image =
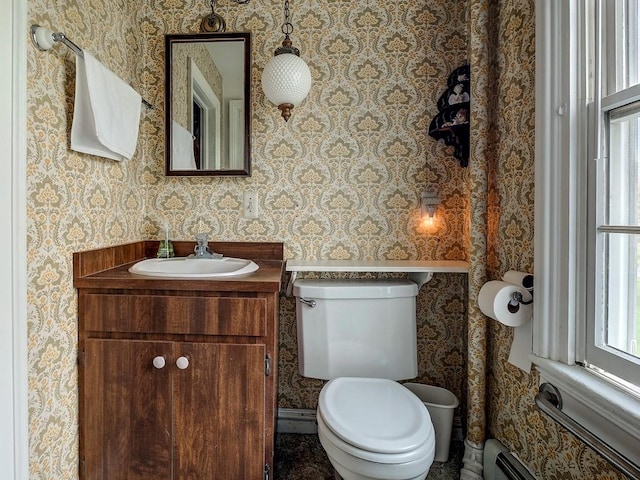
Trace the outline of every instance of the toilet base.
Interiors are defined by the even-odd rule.
[[[434,452],[429,453],[428,458],[400,464],[384,464],[366,461],[351,456],[337,448],[327,439],[321,429],[319,432],[319,439],[322,446],[334,469],[335,480],[425,480],[433,459]],[[351,467],[344,466],[344,462],[349,462]],[[354,468],[358,470],[358,472],[354,472]]]
[[[374,477],[363,475],[353,472],[349,470],[334,459],[329,457],[330,462],[334,468],[334,480],[380,480],[379,476]],[[427,473],[410,478],[402,479],[405,480],[425,480],[428,474],[428,471]],[[343,477],[341,473],[344,475]]]

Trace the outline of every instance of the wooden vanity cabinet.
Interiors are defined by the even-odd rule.
[[[84,380],[84,463],[85,479],[220,479],[263,478],[265,450],[264,440],[265,404],[264,345],[257,345],[100,339],[88,339],[84,346],[85,363],[82,373]],[[176,361],[181,357],[189,360],[184,370],[177,367]],[[152,364],[158,357],[167,363],[159,369]]]
[[[277,360],[278,291],[250,291],[245,281],[242,291],[189,290],[183,282],[178,290],[167,290],[167,280],[162,283],[163,289],[138,289],[89,288],[92,282],[82,280],[78,289],[79,337],[80,478],[91,480],[264,480],[272,470],[276,404]]]
[[[173,295],[129,292],[119,293],[81,290],[79,294],[81,317],[80,399],[81,407],[82,477],[91,480],[110,480],[263,479],[265,468],[271,469],[272,446],[267,451],[266,442],[274,437],[267,429],[268,414],[274,416],[266,397],[272,357],[267,311],[275,311],[276,299],[272,293],[271,298],[212,296],[210,292],[199,295]],[[246,307],[256,302],[260,308]]]

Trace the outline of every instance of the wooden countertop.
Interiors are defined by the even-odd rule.
[[[74,271],[74,288],[133,290],[192,291],[258,292],[280,292],[282,285],[282,278],[284,270],[283,243],[226,242],[210,242],[211,249],[228,257],[252,259],[260,268],[255,272],[240,276],[221,279],[206,279],[202,278],[180,279],[165,277],[148,277],[128,272],[129,267],[138,261],[155,257],[159,241],[142,241],[123,245],[75,253],[73,257]],[[175,256],[186,256],[193,252],[195,242],[173,241]]]

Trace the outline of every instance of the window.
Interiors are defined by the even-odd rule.
[[[589,217],[589,243],[587,269],[589,281],[588,297],[594,300],[586,315],[586,343],[584,349],[577,345],[585,364],[599,369],[634,385],[640,386],[640,352],[638,348],[640,325],[640,122],[639,49],[638,0],[610,0],[605,2],[600,13],[596,12],[595,50],[594,77],[593,121],[587,127],[590,131],[588,137],[594,139],[594,161],[588,173]]]
[[[533,360],[543,382],[548,382],[560,389],[566,414],[632,460],[640,464],[640,355],[639,351],[640,281],[640,36],[637,0],[536,0],[536,97],[535,276]]]

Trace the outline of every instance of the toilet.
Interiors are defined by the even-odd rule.
[[[347,280],[301,279],[294,283],[293,293],[296,298],[296,311],[300,375],[307,377],[328,380],[320,393],[317,410],[318,436],[336,472],[345,480],[425,480],[435,455],[435,432],[427,409],[420,399],[397,381],[413,378],[417,375],[417,361],[415,301],[418,290],[416,283],[406,280]]]

